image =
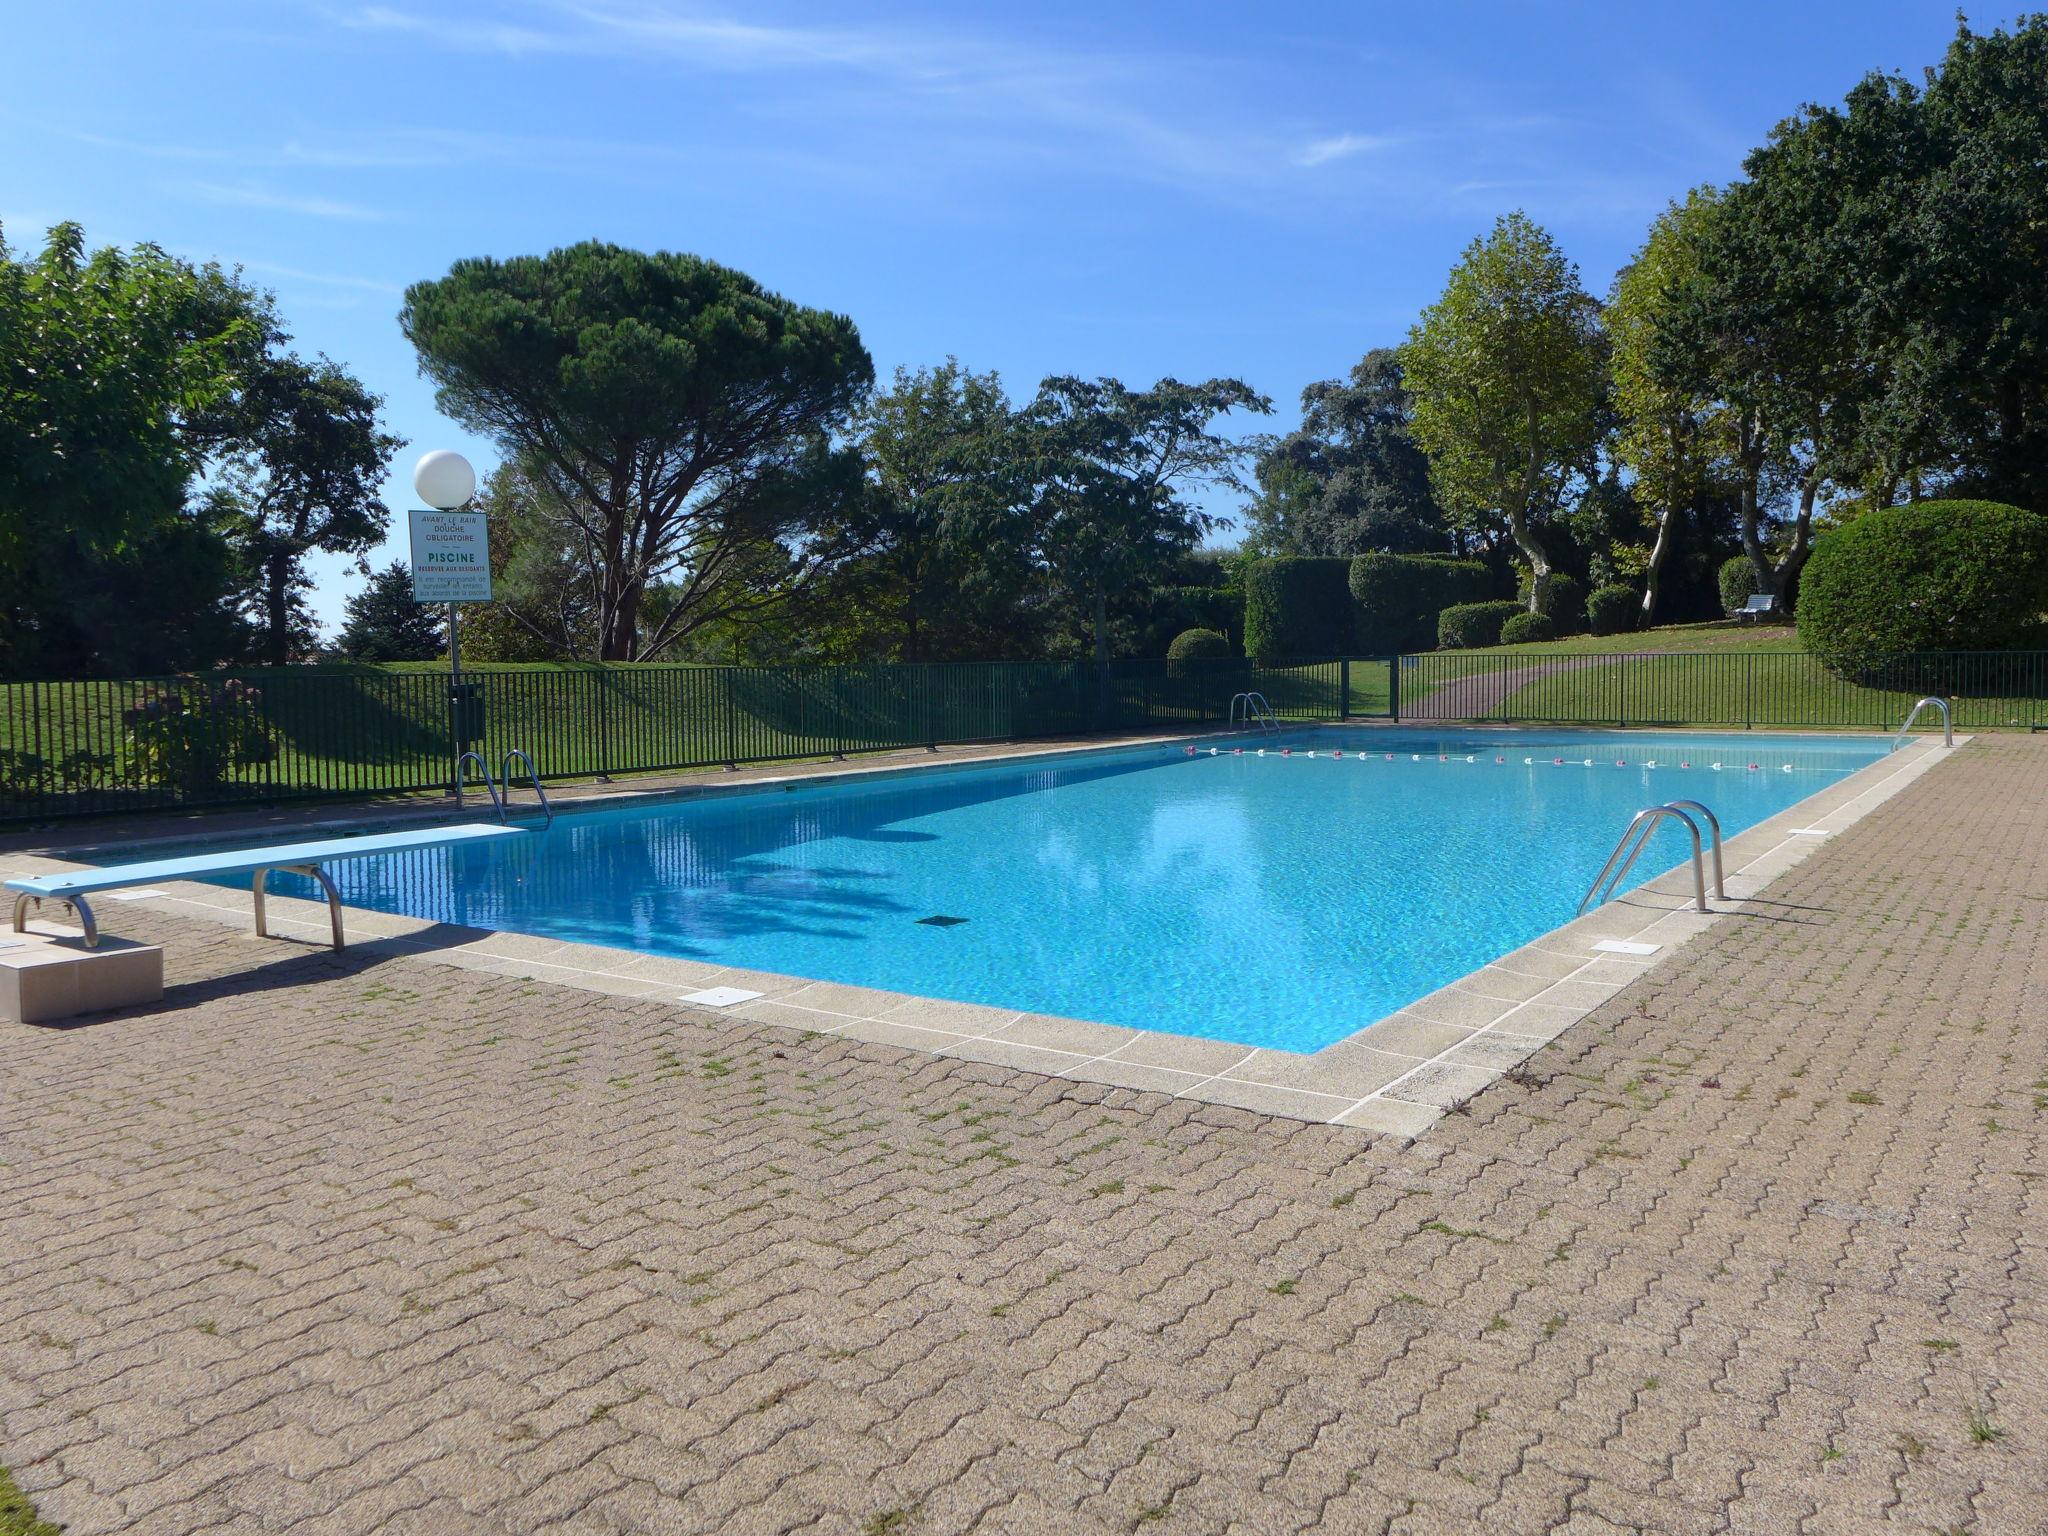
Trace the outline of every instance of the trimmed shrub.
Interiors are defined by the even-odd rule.
[[[1244,620],[1244,594],[1227,588],[1176,586],[1156,588],[1151,592],[1136,655],[1165,655],[1172,639],[1184,632],[1196,628],[1215,630],[1233,642]]]
[[[1583,633],[1587,626],[1586,589],[1580,579],[1563,572],[1553,571],[1549,584],[1548,603],[1543,611],[1551,620],[1558,635]],[[1524,608],[1528,604],[1532,583],[1529,573],[1524,570],[1518,581],[1518,595]]]
[[[1245,654],[1261,660],[1336,656],[1348,653],[1354,645],[1353,613],[1348,584],[1351,562],[1342,558],[1308,557],[1278,557],[1257,562],[1247,570],[1244,638]]]
[[[1519,610],[1502,625],[1500,644],[1512,646],[1548,641],[1556,638],[1556,629],[1548,615]]]
[[[1929,501],[1871,512],[1820,537],[1801,574],[1798,626],[1803,642],[1838,672],[1852,677],[1886,656],[1919,652],[2021,649],[2048,645],[2048,519],[2014,505],[1981,501]]]
[[[1640,595],[1630,586],[1615,584],[1597,588],[1588,596],[1586,604],[1588,627],[1593,635],[1613,635],[1627,632],[1635,628],[1640,614]]]
[[[1232,650],[1226,636],[1218,630],[1203,628],[1191,628],[1177,635],[1167,648],[1167,676],[1175,678],[1197,675],[1203,670],[1201,663],[1231,659]]]
[[[1511,600],[1496,600],[1455,605],[1444,609],[1438,617],[1437,642],[1442,649],[1463,649],[1499,645],[1503,623],[1522,610],[1521,605]]]
[[[1484,565],[1477,561],[1449,557],[1368,553],[1350,561],[1349,590],[1356,609],[1355,631],[1358,648],[1369,655],[1427,650],[1437,642],[1438,615],[1447,608],[1481,601],[1490,596],[1491,579]]]
[[[1721,564],[1718,574],[1718,584],[1722,610],[1727,617],[1734,617],[1740,614],[1749,598],[1764,590],[1758,579],[1754,565],[1747,554],[1737,554]]]

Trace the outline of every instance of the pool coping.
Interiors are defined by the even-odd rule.
[[[1933,767],[1953,750],[1920,738],[1726,840],[1726,899],[1709,915],[1691,910],[1689,861],[1312,1053],[1299,1053],[1001,1008],[344,907],[353,952],[389,954],[731,1015],[753,1022],[913,1050],[1083,1082],[1149,1091],[1309,1122],[1341,1125],[1412,1138],[1572,1027],[1666,955],[1751,904],[1773,880]],[[1215,737],[1176,733],[1077,746],[1066,744],[913,764],[832,765],[823,771],[606,795],[597,803],[607,809],[656,799],[745,794],[779,786],[895,777],[1054,755],[1082,755]],[[249,931],[249,898],[199,882],[165,882],[139,898]],[[273,895],[269,902],[272,933],[321,944],[328,929],[324,903]],[[12,873],[46,873],[78,866],[46,855],[16,854]],[[692,997],[717,987],[753,994],[723,1006],[711,1006]],[[1555,727],[1459,725],[1460,733],[1555,731]],[[1372,733],[1385,725],[1360,721],[1346,728]],[[39,920],[37,928],[61,933],[65,926]]]

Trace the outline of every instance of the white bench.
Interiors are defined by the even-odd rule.
[[[1778,600],[1775,595],[1761,593],[1750,596],[1740,611],[1740,615],[1754,623],[1764,617],[1778,612]]]
[[[165,881],[252,873],[255,934],[266,937],[265,886],[271,869],[303,874],[319,882],[329,906],[334,948],[344,947],[340,897],[322,866],[344,860],[419,849],[526,835],[523,828],[480,824],[461,824],[429,829],[199,853],[180,857],[5,880],[4,887],[15,894],[13,931],[25,932],[29,903],[47,900],[61,901],[75,913],[83,926],[86,948],[97,947],[98,931],[86,895]]]

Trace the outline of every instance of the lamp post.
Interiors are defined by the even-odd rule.
[[[434,450],[422,455],[414,470],[414,487],[422,501],[443,514],[454,513],[470,502],[476,491],[476,474],[464,456],[451,450]],[[462,729],[464,702],[461,691],[459,603],[451,597],[447,603],[450,665],[451,786],[459,807],[462,799],[461,759],[466,748]],[[412,556],[416,597],[423,595],[421,574],[429,559],[420,546],[424,538],[418,520],[414,520]],[[488,566],[486,553],[485,578],[487,583]]]

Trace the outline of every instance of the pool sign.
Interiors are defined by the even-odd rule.
[[[487,520],[483,513],[414,510],[409,512],[409,523],[414,597],[421,602],[483,602],[491,599]]]

